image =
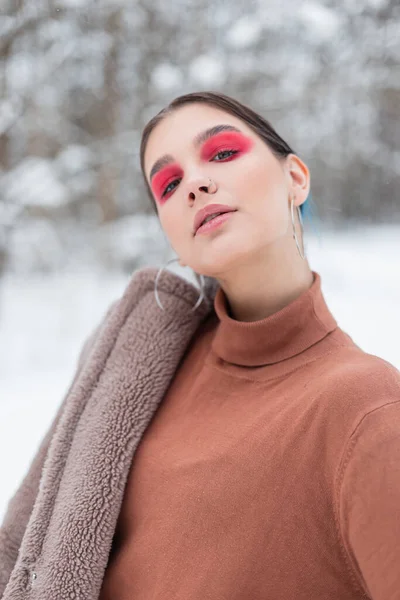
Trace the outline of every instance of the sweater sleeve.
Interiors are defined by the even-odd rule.
[[[400,600],[400,399],[396,398],[364,416],[353,433],[348,443],[343,460],[338,490],[339,519],[342,538],[351,568],[368,597],[374,600]]]
[[[52,438],[68,398],[69,393],[78,377],[94,342],[98,332],[114,305],[112,305],[101,322],[86,339],[80,351],[74,376],[66,393],[50,426],[43,437],[41,442],[20,485],[8,503],[3,521],[0,526],[0,599],[2,597],[12,571],[16,562],[20,545],[22,540],[33,508],[38,491],[43,467]]]

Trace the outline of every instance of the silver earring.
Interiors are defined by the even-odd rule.
[[[168,264],[175,261],[179,261],[179,258],[175,258],[169,260],[163,267],[159,269],[155,281],[155,295],[158,306],[163,310],[165,310],[161,303],[158,295],[157,286],[158,281],[161,274]],[[204,297],[204,283],[205,285],[204,276],[200,273],[200,279],[201,291],[200,296],[195,305],[191,310],[193,311],[197,309],[197,308],[201,303]]]
[[[292,197],[291,202],[291,215],[293,230],[293,236],[295,240],[298,251],[302,259],[305,259],[305,252],[302,254],[298,240],[295,228],[294,215],[293,206],[294,208],[294,197]],[[297,209],[302,231],[303,233],[303,222],[301,212],[299,207],[297,207]],[[304,241],[304,237],[303,235],[303,239]]]

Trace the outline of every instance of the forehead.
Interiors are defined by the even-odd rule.
[[[232,125],[247,135],[255,136],[253,130],[245,123],[240,119],[221,109],[212,106],[199,104],[198,102],[178,108],[172,113],[168,115],[159,123],[155,126],[148,139],[144,159],[145,172],[148,179],[153,164],[161,156],[165,154],[170,154],[176,156],[182,152],[185,153],[192,145],[194,139],[198,133],[206,129],[215,125],[224,124]]]

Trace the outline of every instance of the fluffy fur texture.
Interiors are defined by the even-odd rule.
[[[205,298],[196,311],[191,311],[198,297],[198,290],[188,282],[169,271],[164,271],[158,286],[161,301],[166,310],[162,311],[157,305],[154,294],[154,284],[157,268],[144,267],[134,273],[121,299],[111,306],[103,321],[84,344],[74,378],[19,488],[10,501],[0,531],[0,596],[5,600],[70,600],[77,599],[94,600],[98,598],[132,459],[140,439],[163,397],[190,340],[203,319],[209,315],[217,287],[217,281],[205,276]]]

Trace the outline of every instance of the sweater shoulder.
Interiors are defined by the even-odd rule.
[[[326,370],[326,376],[338,377],[345,382],[360,384],[363,379],[368,386],[374,380],[377,384],[383,377],[383,382],[391,381],[395,386],[400,384],[400,371],[391,363],[383,358],[366,351],[356,344],[352,337],[338,326],[331,336],[331,352],[329,356],[330,368]]]
[[[308,390],[326,409],[328,413],[332,410],[345,416],[358,420],[369,412],[392,402],[400,401],[400,371],[391,363],[380,357],[363,350],[352,342],[342,344],[337,344],[325,358],[314,363],[313,373],[309,373],[310,380],[307,386]]]

